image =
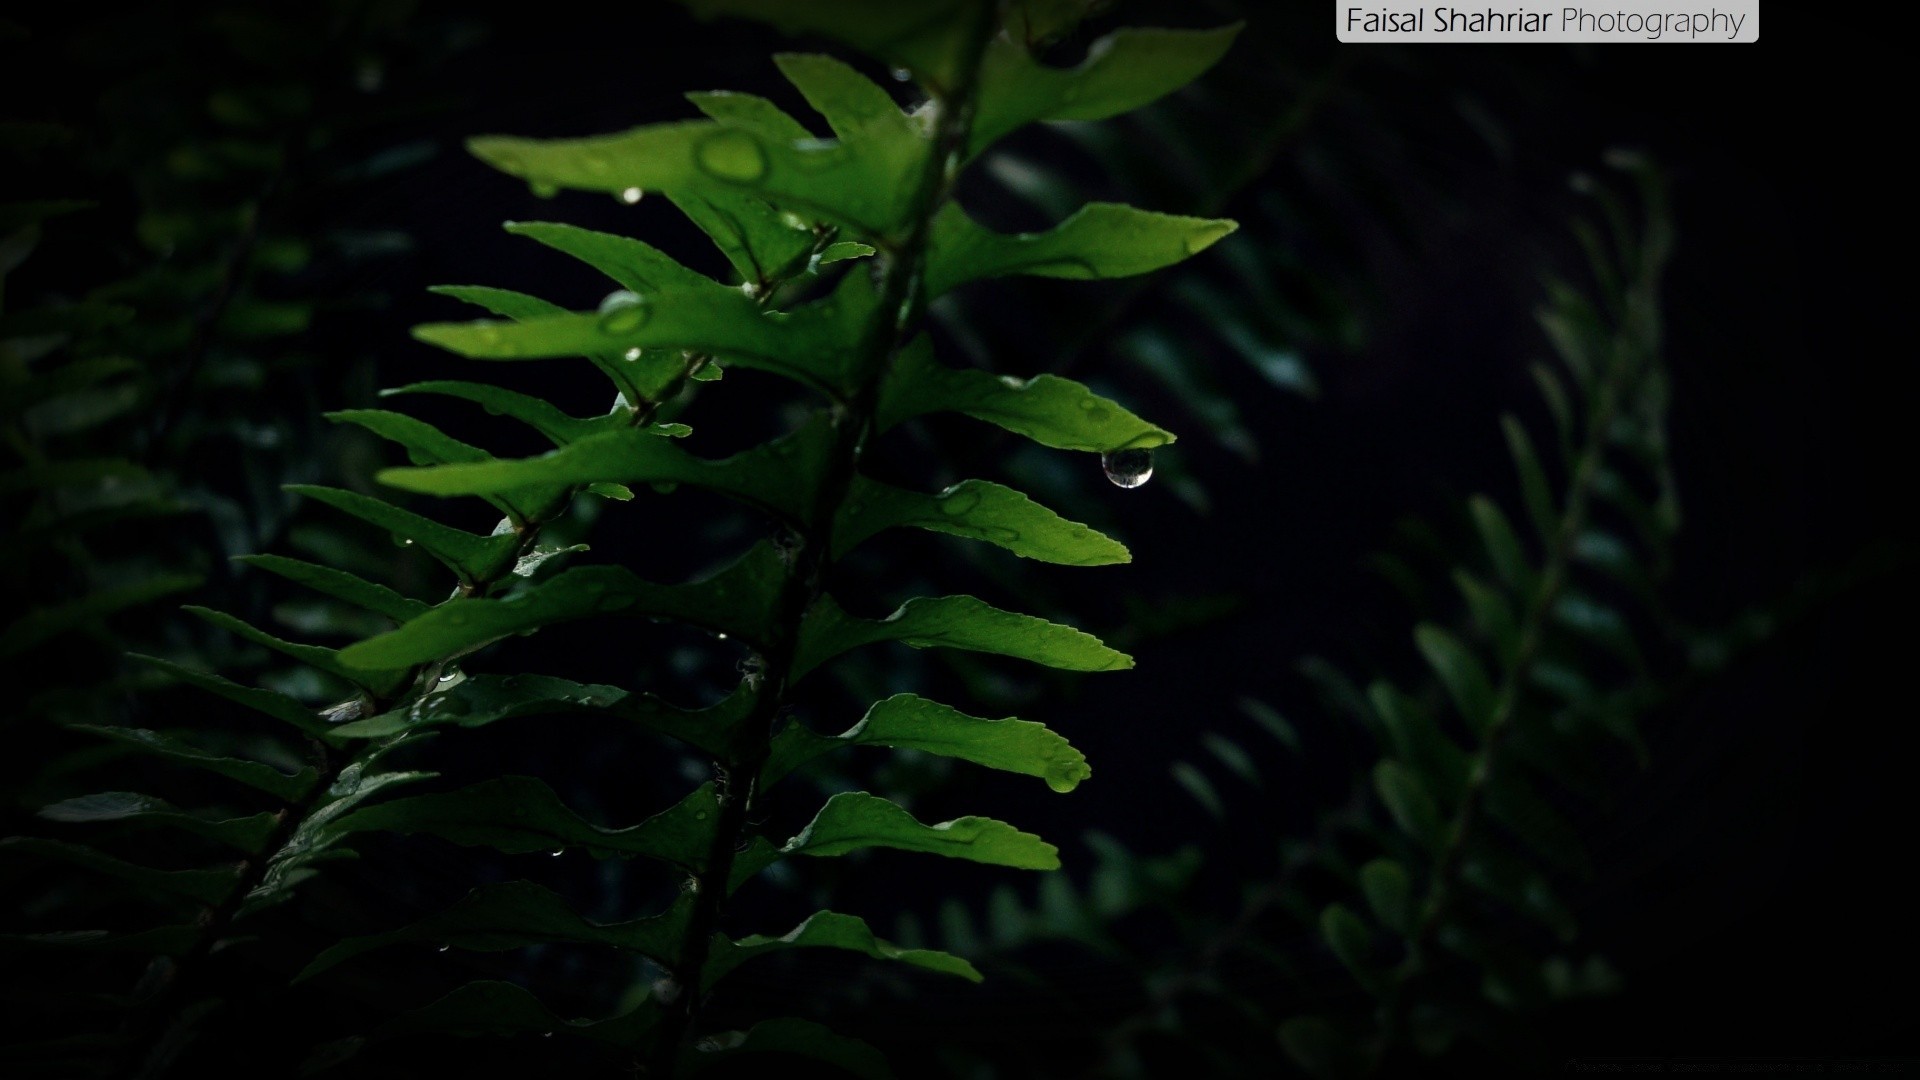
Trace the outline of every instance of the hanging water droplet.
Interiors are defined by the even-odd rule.
[[[701,169],[721,179],[739,182],[753,182],[763,177],[768,169],[767,156],[759,141],[745,131],[729,129],[714,133],[695,147],[695,161]]]
[[[617,196],[620,202],[629,205],[634,205],[641,201],[645,194],[642,188],[636,186],[623,189]]]
[[[1082,759],[1051,762],[1046,770],[1045,781],[1052,790],[1059,793],[1066,793],[1075,789],[1079,783],[1090,777],[1091,770]]]
[[[724,641],[729,639],[729,635],[724,632],[719,632],[715,634],[716,640]]]
[[[394,539],[396,545],[403,548],[415,546],[415,541],[411,538],[407,537],[395,536]]]
[[[642,357],[643,353],[639,347],[633,347],[625,351],[623,358],[628,362],[638,362]]]
[[[1140,487],[1151,478],[1153,471],[1153,455],[1151,449],[1123,449],[1103,453],[1101,459],[1103,468],[1108,479],[1118,487],[1129,489]]]

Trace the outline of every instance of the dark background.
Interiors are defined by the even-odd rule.
[[[1266,791],[1235,794],[1228,824],[1217,824],[1182,796],[1165,772],[1241,694],[1279,702],[1303,729],[1319,721],[1291,661],[1310,652],[1348,663],[1410,664],[1405,611],[1363,564],[1405,513],[1438,514],[1472,490],[1512,496],[1495,418],[1505,410],[1538,416],[1523,364],[1545,350],[1530,320],[1543,271],[1575,272],[1577,256],[1564,222],[1583,206],[1566,181],[1615,146],[1639,147],[1672,175],[1680,245],[1666,292],[1674,451],[1686,516],[1675,582],[1677,608],[1705,625],[1764,608],[1780,629],[1650,720],[1651,769],[1622,773],[1614,804],[1583,819],[1602,872],[1580,907],[1589,937],[1628,977],[1622,996],[1556,1012],[1540,1030],[1549,1056],[1913,1055],[1909,975],[1920,963],[1913,930],[1910,665],[1913,600],[1909,367],[1893,324],[1896,279],[1911,292],[1903,170],[1897,167],[1893,43],[1843,38],[1818,18],[1777,4],[1752,46],[1337,46],[1322,8],[1119,4],[1114,22],[1206,26],[1241,15],[1252,23],[1225,67],[1266,72],[1275,94],[1239,103],[1250,130],[1319,87],[1298,131],[1221,211],[1235,217],[1276,192],[1319,215],[1292,236],[1365,330],[1357,342],[1306,342],[1300,351],[1322,386],[1317,399],[1279,393],[1224,356],[1204,356],[1255,438],[1252,456],[1189,435],[1173,453],[1211,498],[1204,514],[1162,482],[1132,493],[1091,489],[1136,561],[1057,588],[1061,606],[1097,632],[1125,624],[1129,600],[1152,607],[1184,595],[1234,595],[1245,602],[1226,619],[1132,645],[1137,671],[1080,687],[1050,719],[1095,762],[1095,780],[1067,799],[997,785],[953,811],[989,812],[1059,841],[1075,871],[1078,832],[1097,827],[1148,853],[1197,842],[1210,854],[1199,897],[1228,898],[1273,836],[1301,826],[1318,774],[1343,776],[1365,760],[1274,762]],[[394,68],[389,92],[438,99],[435,110],[392,138],[430,140],[442,153],[361,193],[339,213],[411,232],[414,251],[354,277],[348,290],[382,298],[335,347],[372,364],[378,386],[462,374],[445,356],[406,341],[408,325],[465,315],[423,288],[436,283],[502,284],[587,308],[604,288],[586,271],[493,229],[501,219],[551,219],[639,234],[689,258],[706,257],[661,198],[631,209],[578,194],[543,201],[458,151],[467,134],[585,135],[688,114],[679,91],[723,87],[779,94],[767,52],[794,45],[761,29],[702,24],[665,5],[618,13],[545,3],[491,15],[422,9],[475,30],[469,46],[427,72]],[[1051,371],[1069,333],[1041,323],[1056,294],[1109,286],[1026,284],[988,313],[1001,371]],[[928,916],[957,878],[889,864],[850,877],[854,911]],[[1187,434],[1197,422],[1153,384],[1102,369],[1101,338],[1070,354],[1080,377],[1105,377],[1134,411]],[[993,986],[940,1000],[970,1017],[1019,1028],[1024,999]],[[88,86],[49,66],[32,111],[85,116]],[[595,389],[556,365],[526,378],[585,409]],[[595,537],[597,557],[689,558],[617,535]],[[991,475],[1002,442],[961,449],[957,475]],[[715,431],[708,447],[757,438],[765,417]],[[1019,145],[1084,175],[1088,164],[1037,141]],[[1082,177],[1096,194],[1147,196],[1096,174]],[[364,404],[365,385],[338,385],[325,405]],[[37,12],[50,27],[103,13]],[[718,429],[730,420],[713,410],[688,417]]]

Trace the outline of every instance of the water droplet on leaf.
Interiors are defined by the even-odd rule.
[[[618,196],[619,201],[628,205],[634,205],[641,201],[645,193],[641,187],[629,187],[622,190]]]
[[[720,179],[746,183],[760,180],[767,173],[768,163],[765,151],[757,139],[744,131],[728,129],[717,132],[703,140],[694,148],[695,161],[701,169]]]
[[[978,489],[955,486],[945,490],[939,498],[939,506],[945,514],[957,516],[969,512],[979,504],[981,497]]]
[[[1151,478],[1153,471],[1153,452],[1149,449],[1123,449],[1103,453],[1101,459],[1103,468],[1108,479],[1118,487],[1130,489],[1140,487]]]
[[[603,333],[623,335],[643,327],[652,315],[651,304],[643,297],[630,291],[620,290],[609,295],[601,302],[599,327]]]
[[[622,357],[628,362],[638,362],[642,357],[642,350],[638,347],[628,348]]]

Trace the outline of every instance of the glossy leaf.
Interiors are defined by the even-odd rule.
[[[942,647],[1004,655],[1063,670],[1094,672],[1127,669],[1133,665],[1132,657],[1109,648],[1085,632],[1036,617],[1003,611],[970,596],[922,597],[911,599],[885,619],[873,620],[850,616],[824,595],[809,611],[802,624],[793,669],[796,678],[849,649],[881,641],[898,641],[916,648]]]
[[[769,785],[805,763],[842,746],[881,746],[913,749],[1043,779],[1056,791],[1069,792],[1092,774],[1083,755],[1059,735],[1041,724],[1012,718],[989,720],[967,715],[951,707],[911,694],[897,694],[875,703],[855,726],[839,736],[820,736],[796,723],[776,735],[762,782]]]
[[[1084,280],[1121,278],[1155,271],[1200,253],[1236,228],[1233,221],[1164,214],[1113,203],[1090,203],[1051,229],[1035,233],[999,234],[977,224],[956,204],[949,204],[935,220],[928,262],[927,293],[932,298],[974,280],[1015,275]]]
[[[764,643],[771,633],[768,621],[783,569],[771,544],[761,544],[713,578],[687,585],[661,585],[645,581],[622,566],[573,567],[516,595],[500,599],[449,600],[392,631],[359,642],[339,652],[341,663],[367,669],[402,668],[459,655],[501,638],[561,622],[614,613],[670,618]]]
[[[822,947],[853,951],[875,959],[895,961],[939,973],[958,976],[972,982],[982,982],[982,976],[970,962],[953,954],[927,949],[905,949],[878,938],[861,918],[832,911],[820,911],[809,917],[791,931],[781,936],[754,935],[734,941],[722,935],[716,936],[710,958],[702,973],[704,987],[710,988],[741,964],[758,956],[793,948]]]
[[[685,372],[685,364],[677,353],[654,349],[623,350],[596,343],[594,347],[556,355],[585,357],[597,367],[630,403],[657,401],[668,391],[677,387]],[[542,299],[510,290],[480,286],[438,286],[429,290],[476,305],[517,322],[533,322],[569,315],[567,309]],[[508,354],[491,359],[514,359]]]
[[[286,641],[264,632],[226,613],[190,605],[182,609],[245,640],[280,653],[309,666],[355,684],[378,696],[394,693],[407,677],[407,672],[398,668],[355,667],[342,662],[340,652],[332,649]]]
[[[247,555],[235,557],[235,561],[270,572],[327,595],[397,621],[403,622],[425,612],[431,605],[405,596],[385,586],[370,582],[345,571],[279,555]]]
[[[508,222],[505,230],[515,235],[524,236],[581,260],[607,276],[622,287],[644,296],[670,289],[684,289],[694,296],[704,289],[709,297],[724,292],[736,292],[684,266],[652,245],[629,237],[586,229],[562,223],[532,222]]]
[[[923,337],[902,351],[883,387],[876,426],[882,431],[913,417],[936,412],[958,412],[1012,431],[1051,448],[1103,453],[1123,449],[1149,449],[1173,443],[1173,434],[1143,421],[1115,403],[1098,396],[1079,383],[1048,374],[1025,380],[974,369],[947,368],[933,360],[930,346]]]
[[[731,263],[742,280],[761,288],[793,272],[813,252],[818,240],[810,223],[752,196],[736,192],[711,190],[698,193],[668,193],[668,198],[711,239]],[[752,95],[714,95],[694,95],[697,105],[703,98],[748,97]],[[804,132],[794,138],[808,137]]]
[[[856,230],[868,237],[887,237],[903,223],[918,163],[917,142],[875,142],[851,146],[839,139],[772,139],[755,129],[706,119],[648,125],[607,136],[545,140],[492,136],[468,140],[469,149],[488,164],[531,183],[615,194],[631,188],[691,196],[713,193],[747,195]]]
[[[1100,120],[1139,108],[1191,83],[1223,56],[1240,30],[1239,24],[1208,30],[1122,29],[1092,43],[1082,64],[1070,69],[1051,68],[1031,56],[1023,44],[1001,37],[990,43],[983,61],[977,111],[971,130],[970,157],[1026,123],[1045,120]]]
[[[884,847],[936,854],[988,864],[1049,871],[1060,867],[1057,848],[1006,823],[987,818],[968,816],[930,826],[921,823],[905,810],[886,799],[863,792],[844,792],[831,798],[811,823],[780,850],[788,855],[833,856],[869,847]]]
[[[830,129],[850,150],[865,153],[875,146],[911,153],[913,141],[922,137],[917,125],[904,114],[887,91],[848,64],[830,55],[807,53],[783,53],[773,57],[781,72],[813,109],[826,120]]]
[[[684,741],[715,756],[723,756],[752,707],[751,695],[740,689],[726,699],[702,709],[679,708],[652,694],[632,693],[610,685],[584,684],[556,677],[532,675],[474,675],[426,695],[407,707],[333,727],[330,731],[342,737],[383,738],[432,727],[476,728],[513,719],[571,714],[599,717],[638,725]]]
[[[666,288],[608,312],[554,314],[515,323],[489,321],[428,324],[414,328],[414,337],[472,359],[514,360],[611,353],[619,355],[638,348],[641,362],[650,350],[684,350],[715,355],[728,362],[772,372],[827,392],[841,391],[848,385],[848,368],[876,301],[866,275],[852,274],[830,296],[788,311],[767,311],[742,290]],[[656,372],[642,381],[650,395],[669,381]],[[673,365],[670,372],[677,378],[681,367]]]
[[[130,654],[133,659],[157,668],[187,683],[289,724],[308,734],[327,734],[331,730],[313,711],[292,698],[274,691],[243,686],[220,676],[187,668],[172,661],[141,654]]]
[[[487,384],[453,380],[437,380],[417,383],[382,391],[382,396],[424,393],[457,397],[475,402],[490,412],[511,417],[532,426],[557,446],[562,446],[622,425],[622,418],[610,415],[587,418],[574,417],[542,399]]]
[[[824,456],[830,447],[830,433],[823,423],[813,423],[787,437],[716,461],[702,459],[647,431],[619,430],[591,436],[537,457],[441,467],[387,469],[377,474],[381,482],[407,490],[443,496],[510,492],[536,485],[560,486],[610,482],[626,484],[687,484],[718,491],[791,521],[803,521],[811,509],[817,477],[824,471]]]
[[[838,515],[833,536],[836,558],[886,528],[913,527],[991,542],[1023,557],[1064,565],[1087,566],[1130,562],[1131,556],[1123,545],[1083,525],[1069,521],[1013,489],[982,480],[965,480],[933,495],[909,491],[857,476]]]
[[[484,537],[447,526],[374,498],[345,490],[309,485],[288,485],[288,490],[327,504],[415,544],[453,571],[463,582],[471,584],[488,578],[492,571],[512,558],[520,543],[518,535],[507,533]]]

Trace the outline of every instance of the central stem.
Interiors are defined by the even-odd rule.
[[[702,981],[711,941],[724,908],[736,854],[744,838],[760,772],[767,761],[775,723],[788,701],[795,652],[803,618],[823,593],[831,559],[833,524],[857,473],[858,462],[871,436],[881,380],[918,319],[924,303],[922,283],[932,220],[948,193],[969,141],[981,57],[994,28],[992,5],[982,4],[964,44],[956,85],[934,99],[934,132],[907,213],[903,232],[882,246],[878,303],[873,322],[865,329],[855,357],[856,386],[833,416],[834,440],[824,477],[800,532],[801,545],[793,558],[776,603],[773,640],[769,643],[752,708],[741,729],[749,735],[728,760],[719,763],[729,780],[718,793],[719,812],[704,869],[693,879],[693,904],[672,974],[679,990],[669,1002],[654,1040],[646,1076],[672,1078],[682,1048],[695,1028],[703,1002]]]

